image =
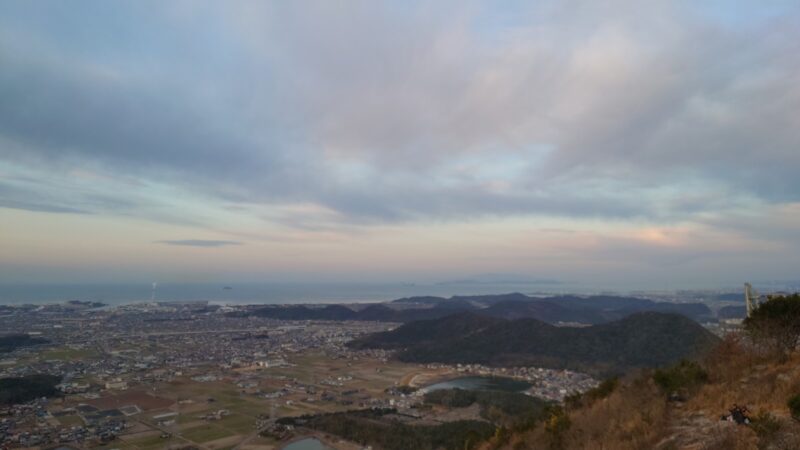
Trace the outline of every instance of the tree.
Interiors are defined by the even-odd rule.
[[[790,398],[787,405],[793,418],[800,420],[800,393]]]
[[[800,343],[800,295],[794,294],[790,296],[772,298],[758,306],[744,322],[744,327],[755,343],[763,345],[775,353],[780,359],[785,360],[788,356]]]
[[[551,449],[564,449],[566,434],[571,426],[571,421],[567,412],[559,406],[553,406],[551,409],[551,413],[549,418],[545,423],[544,428],[549,437]]]
[[[4,378],[0,379],[0,405],[7,405],[23,403],[42,397],[52,397],[60,395],[60,391],[55,387],[61,380],[62,377],[44,374],[34,374],[18,378]]]
[[[681,360],[680,362],[668,368],[656,370],[653,376],[654,381],[665,393],[669,395],[683,391],[686,395],[708,381],[708,374],[697,362],[685,360]]]

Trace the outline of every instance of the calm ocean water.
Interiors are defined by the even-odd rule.
[[[541,293],[582,292],[581,287],[562,285],[509,284],[431,284],[425,285],[403,284],[332,284],[309,283],[303,284],[253,283],[229,284],[230,289],[225,289],[226,285],[215,283],[203,283],[179,284],[159,283],[155,297],[156,301],[209,301],[214,303],[231,304],[257,303],[263,304],[302,303],[346,303],[386,301],[408,296],[429,295],[441,296],[495,294],[518,292],[529,294]],[[153,287],[148,283],[137,284],[117,284],[95,285],[82,284],[64,285],[0,285],[0,304],[54,303],[72,300],[99,301],[113,305],[150,301]]]

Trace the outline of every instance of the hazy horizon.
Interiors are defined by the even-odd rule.
[[[197,282],[159,282],[154,294],[151,283],[58,283],[0,284],[0,305],[41,304],[62,303],[73,300],[102,302],[111,305],[157,301],[207,301],[217,304],[292,304],[357,303],[384,302],[408,297],[435,296],[447,298],[454,296],[497,295],[519,293],[535,296],[582,295],[619,295],[672,300],[675,294],[680,301],[695,301],[702,299],[717,302],[716,294],[744,292],[741,284],[713,286],[704,284],[679,286],[664,284],[659,286],[635,284],[595,284],[589,285],[578,282],[515,282],[511,280],[498,282],[457,280],[431,283],[331,282],[300,281],[292,282],[227,282],[217,280]],[[784,280],[757,280],[752,283],[761,293],[799,290],[800,281]]]
[[[611,1],[565,0],[534,2],[300,2],[3,1],[0,10],[0,285],[49,285],[63,283],[177,283],[266,281],[274,283],[433,283],[485,274],[509,274],[595,286],[648,286],[652,289],[737,286],[748,280],[797,280],[800,242],[800,4],[787,1]]]

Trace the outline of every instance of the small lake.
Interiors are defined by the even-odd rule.
[[[293,442],[282,448],[282,450],[330,450],[330,448],[326,446],[320,441],[314,438],[307,438]]]
[[[510,392],[521,392],[533,386],[525,381],[516,380],[511,378],[501,377],[467,376],[445,381],[433,384],[421,389],[425,393],[446,389],[453,389],[457,388],[467,390],[490,390]]]

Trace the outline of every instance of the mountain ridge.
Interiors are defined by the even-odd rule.
[[[681,315],[668,313],[650,312],[637,313],[617,321],[586,327],[557,327],[542,321],[528,318],[508,320],[467,312],[446,317],[406,324],[394,330],[365,336],[350,343],[352,348],[378,348],[396,350],[398,359],[406,362],[429,363],[474,363],[495,366],[535,366],[561,369],[565,368],[603,374],[617,374],[636,367],[654,367],[699,355],[718,342],[717,338],[698,324]]]
[[[508,294],[442,297],[429,296],[401,298],[390,302],[371,304],[360,309],[339,305],[328,305],[321,307],[311,307],[307,305],[280,305],[260,307],[250,311],[250,315],[286,320],[363,320],[407,323],[412,321],[435,319],[456,313],[470,311],[505,319],[535,318],[553,324],[572,322],[587,324],[597,324],[614,321],[634,313],[645,311],[671,312],[682,314],[698,322],[712,319],[714,313],[703,303],[681,303],[659,302],[633,297],[603,295],[584,297],[569,295],[546,297],[532,297],[519,293]]]

